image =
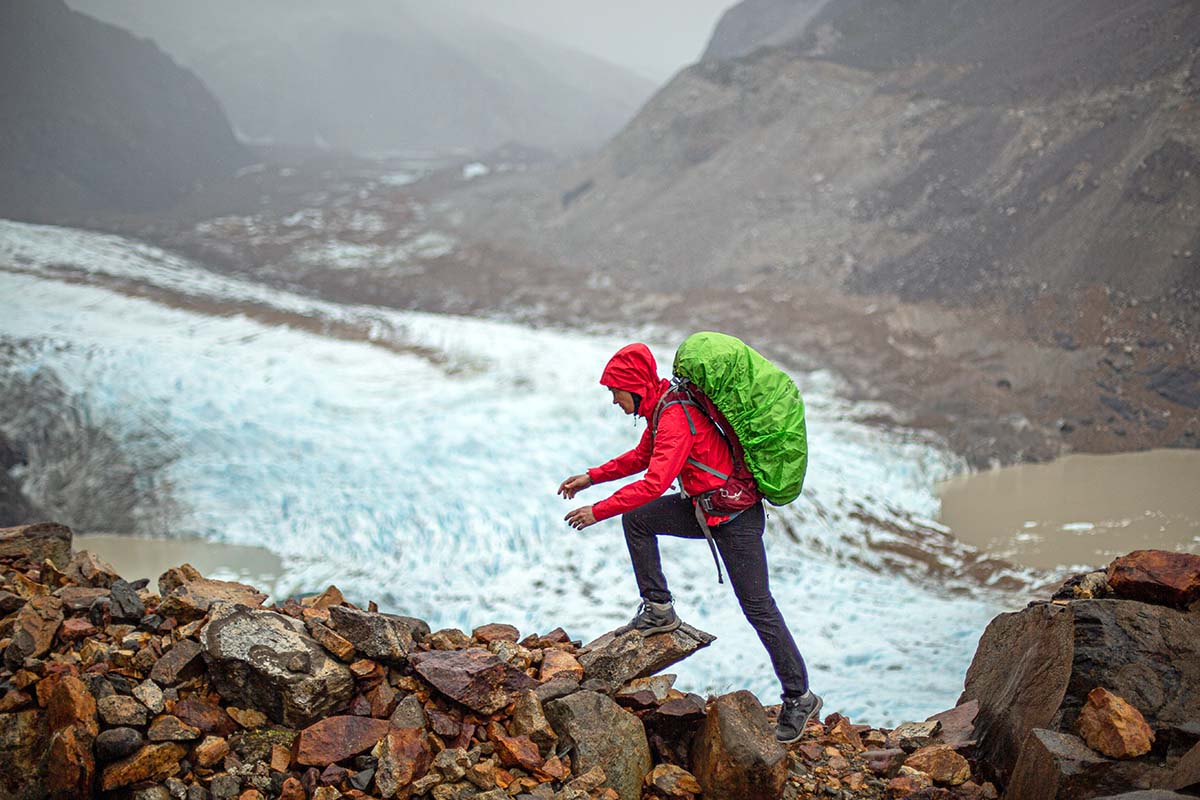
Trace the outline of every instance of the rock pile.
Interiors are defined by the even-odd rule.
[[[1162,551],[1136,551],[1115,560],[1105,571],[1077,576],[1066,582],[1050,602],[1035,602],[1020,612],[1000,615],[986,628],[967,674],[961,702],[974,699],[980,705],[974,733],[978,741],[976,757],[984,772],[1006,788],[1006,800],[1100,797],[1132,789],[1176,790],[1200,788],[1200,556]]]
[[[1004,798],[1084,798],[1137,786],[1184,788],[1200,782],[1196,612],[1131,599],[1096,599],[1118,587],[1179,601],[1191,598],[1191,579],[1155,560],[1155,574],[1170,576],[1174,590],[1146,586],[1147,567],[1136,581],[1076,580],[1063,591],[1088,599],[1064,599],[996,619],[984,635],[961,703],[951,710],[889,730],[857,724],[837,713],[811,723],[800,741],[785,748],[773,739],[773,708],[744,691],[707,699],[678,690],[664,669],[711,643],[714,637],[689,626],[647,638],[635,631],[609,633],[584,647],[561,630],[523,636],[509,624],[433,631],[419,619],[357,608],[335,588],[268,607],[264,594],[245,584],[207,579],[187,565],[164,572],[153,591],[146,580],[127,582],[102,560],[72,549],[69,529],[46,524],[0,530],[0,798],[135,798],[139,800],[333,800],[337,798],[429,798],[433,800],[778,800],[882,798],[994,800],[1000,793],[985,777],[1008,783]]]

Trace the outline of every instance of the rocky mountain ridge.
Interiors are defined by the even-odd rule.
[[[560,630],[525,636],[504,623],[434,632],[420,620],[356,607],[335,588],[268,607],[265,595],[246,584],[208,579],[186,565],[163,573],[154,592],[145,579],[129,583],[98,557],[72,550],[69,528],[45,523],[0,530],[0,798],[96,796],[164,800],[373,797],[500,800],[694,800],[697,796],[746,800],[825,797],[972,800],[997,797],[996,778],[1009,798],[1180,797],[1200,790],[1200,657],[1200,556],[1141,550],[1067,583],[1052,601],[995,619],[984,634],[957,707],[889,731],[856,724],[836,713],[811,723],[800,741],[784,749],[772,736],[769,712],[747,691],[706,699],[678,690],[662,670],[712,641],[711,635],[687,626],[655,637],[617,630],[585,646]],[[1147,786],[1158,794],[1112,794]],[[1082,620],[1108,618],[1099,628]]]
[[[199,80],[145,40],[70,9],[60,0],[11,0],[0,7],[0,142],[0,216],[35,221],[57,221],[65,215],[80,217],[99,211],[136,211],[169,206],[201,182],[224,177],[250,161],[248,152],[237,142],[220,106]]]

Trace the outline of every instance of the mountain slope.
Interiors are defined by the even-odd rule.
[[[196,77],[175,64],[155,46],[124,31],[68,9],[60,0],[9,0],[0,6],[0,216],[49,221],[64,213],[83,214],[102,209],[139,210],[172,203],[198,182],[231,172],[248,159],[216,102]]]
[[[1200,287],[1200,75],[1200,6],[1185,0],[1089,1],[989,4],[929,0],[897,5],[834,0],[815,13],[785,46],[761,48],[730,38],[709,51],[754,49],[739,59],[705,61],[679,74],[594,158],[548,176],[519,178],[473,187],[458,198],[467,228],[482,226],[484,235],[552,253],[569,265],[634,276],[655,286],[764,284],[785,287],[809,284],[968,302],[978,291],[1077,287],[1100,282],[1145,299]],[[790,8],[803,16],[812,7],[796,2]],[[743,11],[770,5],[752,0]],[[532,225],[521,222],[533,207]]]
[[[355,151],[490,149],[512,140],[564,153],[598,145],[626,122],[651,92],[652,84],[628,71],[472,15],[455,6],[361,0],[335,5],[308,1],[263,0],[249,8],[232,0],[198,4],[175,0],[150,4],[136,0],[71,0],[75,6],[149,36],[198,73],[221,99],[240,133],[249,138],[299,145],[322,144]]]

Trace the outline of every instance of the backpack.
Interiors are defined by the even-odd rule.
[[[674,358],[672,390],[681,396],[685,391],[693,404],[708,415],[730,444],[734,459],[733,474],[726,476],[726,484],[697,502],[712,504],[706,510],[718,513],[732,513],[750,506],[762,496],[777,507],[794,501],[802,491],[807,465],[807,442],[804,404],[799,391],[789,376],[741,340],[721,333],[701,332],[689,336],[679,347]]]

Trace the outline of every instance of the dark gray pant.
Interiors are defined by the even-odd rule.
[[[729,522],[712,528],[712,534],[741,608],[766,649],[785,696],[801,695],[808,690],[808,677],[803,659],[770,592],[766,554],[762,539],[765,527],[765,511],[760,501]],[[696,519],[692,501],[676,493],[662,497],[623,515],[622,522],[639,590],[643,599],[664,603],[672,598],[662,571],[657,535],[703,540],[704,535]]]

